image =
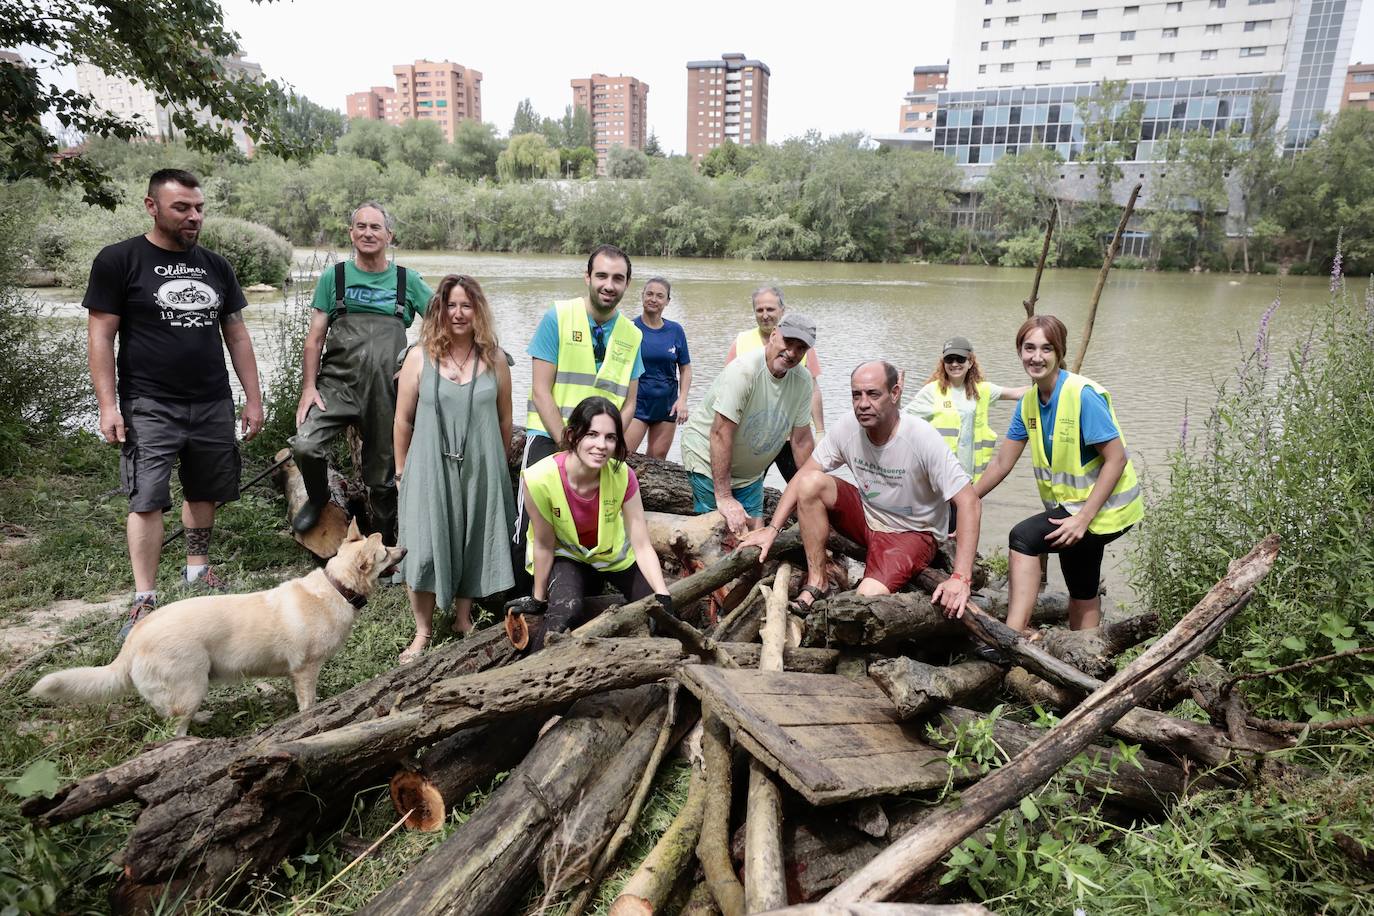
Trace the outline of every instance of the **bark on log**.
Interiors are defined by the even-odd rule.
[[[963,703],[994,690],[1002,683],[1003,671],[997,664],[981,661],[969,661],[950,666],[938,667],[904,657],[880,659],[867,666],[868,674],[892,700],[900,718],[906,720],[919,717],[938,707],[954,703]]]
[[[426,752],[416,764],[404,766],[391,778],[390,796],[397,814],[411,813],[404,823],[408,830],[433,831],[442,827],[451,808],[471,791],[519,762],[533,745],[545,718],[538,713],[463,730],[438,743]]]
[[[1115,656],[1157,634],[1159,625],[1159,615],[1151,612],[1120,621],[1105,623],[1096,628],[1074,631],[1055,627],[1044,632],[1040,644],[1046,651],[1090,676],[1101,679],[1115,672]]]
[[[1219,637],[1225,625],[1247,604],[1254,587],[1271,569],[1278,552],[1278,536],[1270,535],[1243,559],[1232,564],[1231,570],[1174,628],[1075,709],[1054,728],[1003,767],[962,793],[957,803],[945,805],[828,895],[827,902],[850,903],[891,899],[920,874],[938,862],[952,848],[1045,781],[1125,713],[1156,691],[1174,673],[1198,656]]]
[[[676,606],[685,606],[735,579],[757,564],[760,551],[756,546],[734,551],[706,569],[670,584],[669,592]],[[575,630],[573,635],[602,637],[621,635],[643,625],[651,608],[659,608],[656,598],[650,596],[604,613]],[[801,547],[799,527],[793,525],[777,537],[771,553],[779,555]]]
[[[626,813],[595,862],[585,887],[568,907],[564,916],[582,916],[606,873],[617,858],[624,844],[633,832],[653,784],[657,772],[670,745],[684,736],[689,724],[699,721],[699,714],[681,715],[678,711],[677,702],[681,691],[679,682],[670,681],[668,685],[668,703],[655,745]]]
[[[660,686],[648,686],[585,697],[538,741],[533,750],[467,822],[431,851],[400,880],[374,898],[358,912],[372,916],[429,916],[433,914],[471,914],[485,916],[506,912],[529,887],[531,867],[538,852],[584,786],[625,743],[650,707],[664,694]]]
[[[1126,740],[1169,753],[1181,761],[1193,761],[1212,770],[1245,762],[1246,756],[1290,748],[1292,743],[1253,729],[1244,731],[1240,742],[1236,742],[1225,730],[1208,723],[1178,718],[1147,708],[1137,708],[1126,713],[1110,729],[1111,733]],[[1015,667],[1005,676],[1004,686],[1013,695],[1058,711],[1067,711],[1077,705],[1083,695],[1080,690],[1058,685],[1029,672],[1025,668]],[[1222,784],[1234,785],[1244,781],[1219,771],[1217,775]]]
[[[695,572],[717,561],[737,545],[722,516],[717,510],[700,515],[687,515],[645,511],[645,519],[654,548],[659,555],[673,558],[685,573]]]
[[[745,912],[754,913],[785,906],[787,901],[781,840],[782,812],[781,792],[767,769],[755,758],[749,761],[749,777],[745,828],[744,895]],[[763,647],[758,668],[765,671],[782,671],[784,666],[784,649],[787,637],[788,603],[792,574],[792,566],[785,562],[780,565],[772,589],[766,593],[766,621],[763,630]]]
[[[319,559],[324,560],[334,556],[347,533],[349,514],[342,505],[332,499],[321,510],[318,522],[305,535],[292,530],[292,537]],[[305,504],[307,497],[302,477],[294,461],[290,460],[278,467],[272,474],[272,480],[285,497],[287,505],[287,520],[292,520]],[[274,455],[274,461],[280,461],[290,454],[290,448],[284,448]]]
[[[744,890],[735,873],[731,857],[729,824],[731,805],[732,766],[729,730],[718,717],[704,709],[703,753],[706,773],[706,794],[702,828],[697,847],[697,854],[713,896],[725,916],[741,916],[744,912]]]
[[[608,916],[649,916],[662,910],[680,876],[694,858],[703,820],[705,797],[705,776],[701,768],[693,767],[686,802],[658,841],[624,886],[608,912]]]
[[[921,641],[940,636],[956,636],[964,634],[959,622],[946,619],[941,611],[933,607],[927,595],[922,593],[900,593],[889,595],[864,597],[852,592],[845,592],[819,602],[807,616],[804,645],[839,644],[860,647],[890,646],[906,641]],[[1052,622],[1053,609],[1048,608],[1043,612],[1037,610],[1031,619],[1037,623]]]
[[[1140,812],[1160,813],[1172,802],[1185,796],[1189,791],[1223,787],[1223,783],[1210,777],[1192,778],[1181,768],[1140,755],[1133,758],[1141,766],[1123,762],[1110,771],[1120,756],[1113,748],[1094,746],[1084,751],[1094,760],[1095,766],[1082,780],[1086,794],[1094,797],[1110,793],[1112,802]],[[1023,724],[999,719],[993,724],[992,739],[1010,756],[1018,755],[1044,736],[1046,730]],[[956,706],[948,706],[936,715],[937,732],[952,741],[957,727],[985,720],[986,714]],[[962,774],[955,779],[956,784],[965,784],[970,777]]]

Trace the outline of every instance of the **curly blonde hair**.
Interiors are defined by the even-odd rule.
[[[964,381],[964,390],[967,397],[972,400],[978,397],[978,385],[985,377],[974,354],[971,350],[967,357],[969,365]],[[936,382],[941,395],[948,393],[952,382],[946,371],[942,355],[937,361],[936,367],[925,383]]]
[[[461,286],[474,310],[473,328],[475,346],[479,358],[491,368],[501,351],[496,335],[490,305],[479,283],[468,275],[450,274],[444,277],[425,311],[420,334],[420,344],[425,352],[436,365],[448,354],[453,343],[452,327],[447,317],[447,304],[454,286]]]

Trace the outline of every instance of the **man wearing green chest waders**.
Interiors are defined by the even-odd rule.
[[[396,399],[395,382],[398,355],[406,347],[406,331],[418,313],[422,315],[433,293],[417,273],[388,262],[388,250],[393,238],[393,221],[380,204],[369,202],[357,207],[350,219],[350,238],[355,251],[354,258],[322,273],[315,292],[312,318],[304,348],[302,393],[296,414],[297,433],[290,442],[309,499],[291,522],[300,534],[312,529],[329,497],[327,458],[329,444],[350,425],[358,427],[362,445],[362,476],[367,489],[373,530],[381,532],[387,544],[395,544],[397,496],[394,474],[392,438]]]

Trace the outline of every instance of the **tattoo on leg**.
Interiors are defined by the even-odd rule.
[[[208,556],[213,526],[198,528],[187,528],[185,533],[187,556]]]

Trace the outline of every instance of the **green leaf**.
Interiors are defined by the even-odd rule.
[[[1281,642],[1282,646],[1296,652],[1303,652],[1307,650],[1307,644],[1305,640],[1296,636],[1290,636],[1285,638]]]
[[[37,760],[30,764],[21,776],[8,782],[7,787],[9,792],[21,798],[27,798],[37,795],[42,795],[47,798],[52,798],[63,785],[63,781],[55,764],[47,760]]]
[[[1039,817],[1040,812],[1032,798],[1028,796],[1021,800],[1020,805],[1020,809],[1022,814],[1028,821],[1033,822]]]

